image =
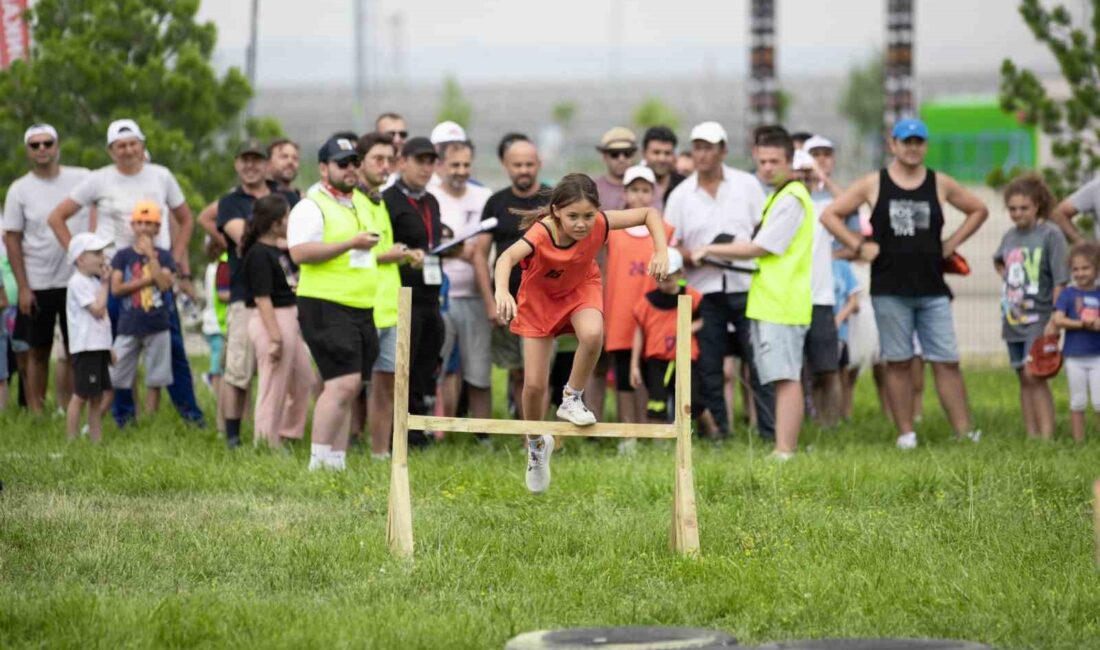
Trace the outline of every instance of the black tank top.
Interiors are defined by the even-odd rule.
[[[944,221],[942,208],[938,200],[935,171],[928,169],[924,182],[913,191],[898,187],[892,180],[886,169],[881,169],[878,199],[872,211],[871,220],[874,241],[880,245],[880,252],[871,269],[871,294],[905,296],[910,297],[952,295],[943,277],[942,234]]]

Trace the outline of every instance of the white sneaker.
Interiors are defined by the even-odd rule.
[[[789,452],[774,450],[767,457],[770,461],[782,463],[790,460],[794,458],[794,452]]]
[[[385,461],[389,461],[392,455],[388,452],[381,453],[377,453],[371,452],[371,460],[380,462]]]
[[[915,432],[911,432],[897,436],[896,443],[897,448],[903,450],[908,450],[915,449],[918,444]]]
[[[324,462],[324,458],[319,456],[311,456],[308,467],[308,471],[315,471],[319,470],[324,469],[325,465]]]
[[[619,456],[634,456],[637,452],[638,440],[635,438],[627,438],[620,441],[617,446]]]
[[[587,407],[581,399],[573,395],[563,397],[562,402],[555,415],[560,419],[567,421],[577,426],[589,426],[596,423],[596,419],[594,415]]]
[[[548,489],[551,479],[550,462],[554,447],[554,438],[549,435],[541,435],[538,440],[528,442],[528,463],[526,475],[526,485],[530,492],[537,494],[544,492]]]
[[[980,430],[976,430],[966,433],[965,437],[974,443],[979,443],[981,439],[982,433]]]

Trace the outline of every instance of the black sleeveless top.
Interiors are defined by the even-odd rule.
[[[880,253],[871,266],[871,294],[915,297],[952,295],[943,277],[942,235],[944,220],[942,208],[938,199],[935,172],[928,168],[924,182],[914,190],[901,189],[891,179],[886,169],[881,169],[878,198],[871,215],[872,238],[880,247]]]

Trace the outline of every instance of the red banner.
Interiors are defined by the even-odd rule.
[[[28,24],[24,19],[24,13],[27,8],[27,0],[0,0],[0,45],[0,69],[7,69],[15,59],[24,59],[29,55],[30,45],[30,37]]]

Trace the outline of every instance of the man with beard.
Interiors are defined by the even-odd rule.
[[[454,416],[463,382],[467,384],[470,417],[489,418],[491,413],[490,379],[491,371],[491,327],[496,318],[487,323],[487,314],[496,308],[491,291],[482,291],[489,279],[489,270],[486,258],[476,254],[476,244],[468,240],[462,247],[460,254],[443,260],[443,269],[449,281],[446,338],[442,356],[446,362],[457,344],[461,372],[448,374],[444,384],[445,415]],[[435,145],[440,157],[436,167],[438,183],[430,184],[429,189],[439,202],[442,221],[456,236],[477,228],[491,193],[487,188],[470,183],[474,147],[469,142],[451,140]]]
[[[635,134],[625,127],[614,127],[603,134],[600,144],[597,149],[601,154],[607,171],[605,175],[594,179],[599,193],[601,210],[621,210],[625,205],[625,191],[623,180],[626,169],[634,165],[638,149]]]
[[[654,189],[652,207],[663,213],[665,201],[671,192],[685,177],[675,170],[677,137],[670,128],[663,126],[655,126],[648,128],[643,137],[643,144],[642,155],[645,165],[652,169],[656,179],[656,185]]]
[[[541,162],[536,148],[527,138],[516,134],[508,134],[500,149],[502,163],[511,181],[510,186],[489,196],[482,214],[482,220],[497,218],[497,225],[491,230],[477,237],[475,243],[475,255],[488,263],[491,248],[495,247],[497,256],[521,238],[523,233],[520,227],[521,218],[511,210],[536,210],[546,202],[540,195],[542,187],[537,180]],[[513,404],[520,404],[523,380],[522,338],[511,333],[506,323],[499,319],[494,302],[486,304],[486,318],[493,326],[491,337],[491,359],[493,364],[509,371],[510,394]],[[514,298],[518,292],[522,271],[517,264],[513,269],[509,281],[509,291]],[[493,293],[488,279],[477,278],[480,294]]]
[[[297,199],[301,199],[301,193],[292,185],[298,174],[300,162],[299,148],[298,144],[288,138],[279,138],[272,141],[268,146],[268,178],[276,183],[277,189],[285,194],[293,194]]]
[[[323,380],[323,386],[315,406],[311,439],[310,470],[327,469],[344,471],[349,437],[351,403],[360,393],[378,354],[378,339],[373,316],[379,272],[374,249],[380,240],[379,230],[383,228],[369,199],[357,186],[361,159],[354,141],[336,134],[321,147],[318,156],[321,179],[291,211],[288,222],[287,241],[291,257],[301,267],[297,296],[301,331]]]

